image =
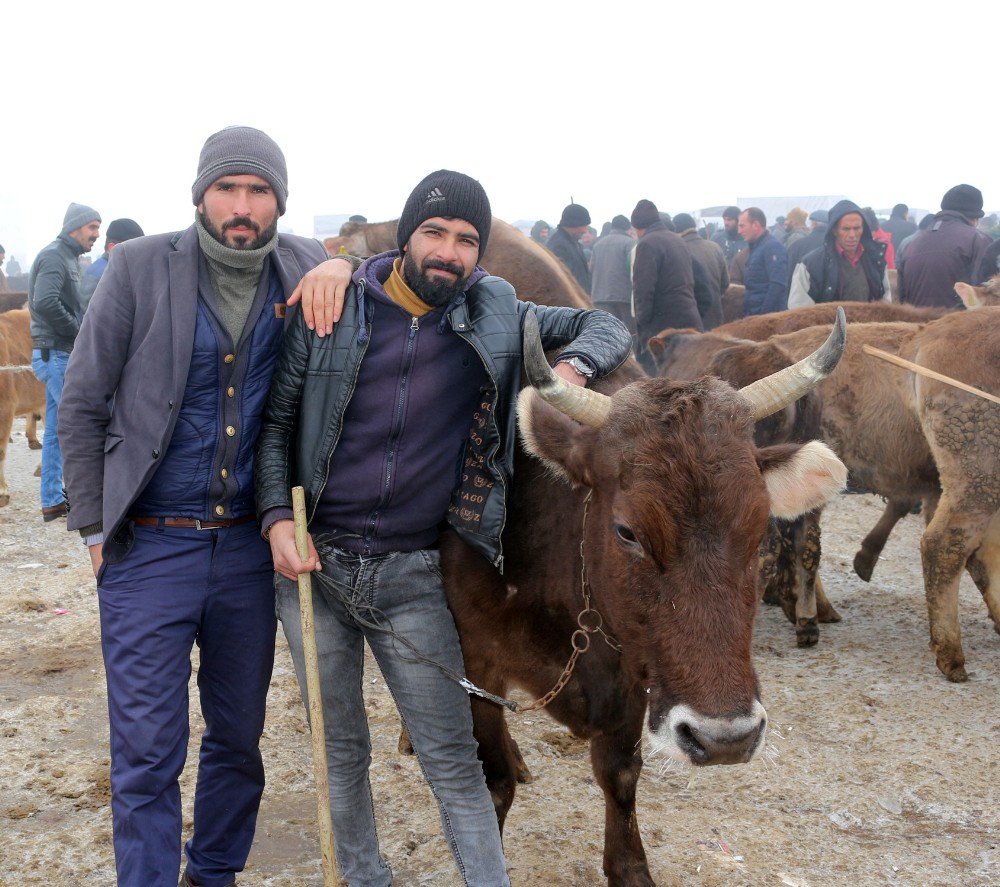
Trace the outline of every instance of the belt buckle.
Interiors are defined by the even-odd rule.
[[[205,530],[206,531],[214,529],[213,527],[203,527],[200,519],[195,519],[195,529],[199,531]]]

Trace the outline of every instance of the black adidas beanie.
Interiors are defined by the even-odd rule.
[[[480,238],[479,257],[485,253],[491,226],[492,214],[488,197],[479,182],[464,174],[447,170],[438,170],[425,177],[409,195],[397,225],[397,244],[401,252],[415,230],[425,220],[436,217],[461,219],[470,223],[476,230]]]

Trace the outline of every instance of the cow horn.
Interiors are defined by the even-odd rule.
[[[781,370],[740,389],[740,393],[750,404],[755,421],[762,419],[775,413],[792,403],[814,388],[835,369],[843,353],[846,341],[846,317],[842,308],[838,307],[834,327],[824,344],[810,355],[791,366]]]
[[[556,375],[546,359],[542,345],[537,320],[533,311],[529,310],[524,315],[522,336],[524,365],[528,380],[542,398],[565,415],[584,425],[600,427],[604,424],[611,409],[611,397],[571,383]]]

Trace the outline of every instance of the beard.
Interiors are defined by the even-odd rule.
[[[268,226],[262,230],[260,226],[248,217],[235,217],[226,220],[219,229],[204,213],[199,211],[198,216],[204,228],[221,244],[229,248],[244,251],[259,249],[271,241],[276,234],[278,219],[276,214]],[[226,232],[235,226],[244,226],[254,232],[254,236],[240,235],[234,235],[232,244],[227,239]]]
[[[411,254],[407,252],[403,257],[402,268],[405,281],[423,302],[434,307],[444,307],[464,291],[469,275],[463,277],[464,269],[461,265],[445,263],[439,260],[427,259],[419,269]],[[430,269],[444,270],[456,275],[456,280],[452,283],[441,277],[429,277],[426,272]]]

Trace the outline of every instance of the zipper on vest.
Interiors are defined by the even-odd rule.
[[[407,337],[403,369],[400,378],[392,423],[386,449],[385,471],[380,499],[367,519],[363,538],[365,554],[370,554],[378,522],[391,497],[391,489],[396,465],[397,449],[403,428],[403,418],[408,395],[408,386],[415,359],[415,342],[419,329],[419,317],[412,316],[409,332]]]
[[[355,341],[361,348],[361,354],[354,367],[354,371],[350,381],[350,387],[344,400],[344,408],[341,412],[340,423],[333,441],[327,452],[326,462],[321,484],[317,485],[311,508],[309,511],[307,523],[311,524],[313,520],[324,489],[329,480],[330,466],[336,448],[342,435],[344,414],[356,388],[361,365],[368,348],[370,341],[370,335],[362,342]],[[363,315],[364,307],[364,293],[366,282],[363,278],[358,283],[358,291],[359,313],[365,323],[366,321]]]

